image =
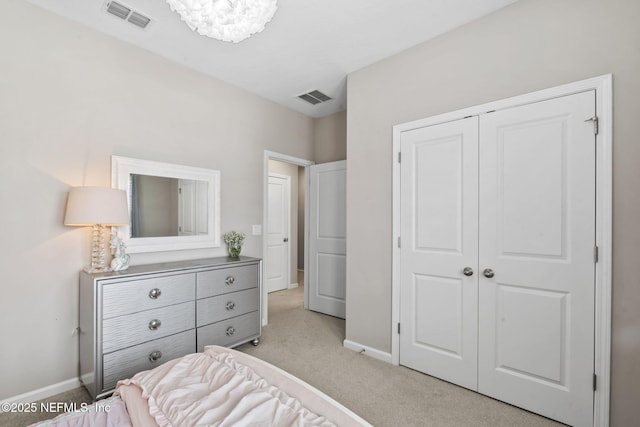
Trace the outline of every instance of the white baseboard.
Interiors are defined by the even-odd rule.
[[[344,340],[343,344],[345,348],[360,353],[364,354],[371,357],[388,363],[392,363],[392,354],[384,352],[349,340]]]
[[[68,391],[69,391],[82,386],[78,378],[74,378],[38,389],[18,395],[4,399],[5,400],[0,401],[0,404],[9,403],[31,403]]]
[[[298,286],[298,283],[293,283],[288,285],[288,289],[293,289],[298,288],[299,284]]]

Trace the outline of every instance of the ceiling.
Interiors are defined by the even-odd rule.
[[[152,19],[151,24],[144,30],[106,13],[106,0],[25,0],[31,3],[196,70],[214,77],[312,117],[321,117],[346,109],[346,76],[352,72],[474,20],[512,3],[517,0],[279,0],[277,13],[264,31],[236,44],[214,40],[191,31],[169,7],[165,0],[115,0]],[[334,99],[314,106],[296,96],[317,89]]]

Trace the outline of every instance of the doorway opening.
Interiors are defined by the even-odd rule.
[[[308,210],[308,176],[307,169],[315,162],[265,150],[264,157],[263,220],[263,279],[262,302],[262,325],[268,324],[268,303],[269,293],[289,289],[294,289],[305,284],[305,270],[308,248],[306,221]],[[305,287],[305,309],[307,307]]]

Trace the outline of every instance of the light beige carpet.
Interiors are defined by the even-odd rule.
[[[256,348],[247,343],[238,349],[269,362],[295,375],[324,392],[376,426],[472,426],[476,427],[553,426],[563,425],[553,421],[404,367],[389,364],[344,348],[345,330],[344,320],[305,310],[303,306],[303,287],[277,292],[269,294],[269,325],[263,328],[261,344]]]
[[[254,348],[251,344],[241,345],[238,349],[267,361],[299,377],[335,399],[374,425],[382,427],[417,426],[472,426],[476,427],[557,426],[561,424],[403,367],[398,367],[346,349],[343,345],[345,326],[344,320],[304,310],[303,305],[303,286],[294,289],[269,294],[269,325],[264,327],[260,345]],[[23,426],[36,421],[51,418],[57,414],[38,413],[34,414],[0,414],[0,426]],[[90,398],[82,388],[46,399],[52,402],[86,402]]]

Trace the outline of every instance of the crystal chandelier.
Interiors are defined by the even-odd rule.
[[[178,13],[183,21],[194,31],[202,35],[224,41],[237,43],[256,33],[263,31],[266,24],[271,20],[277,9],[277,0],[166,0],[172,10]]]

